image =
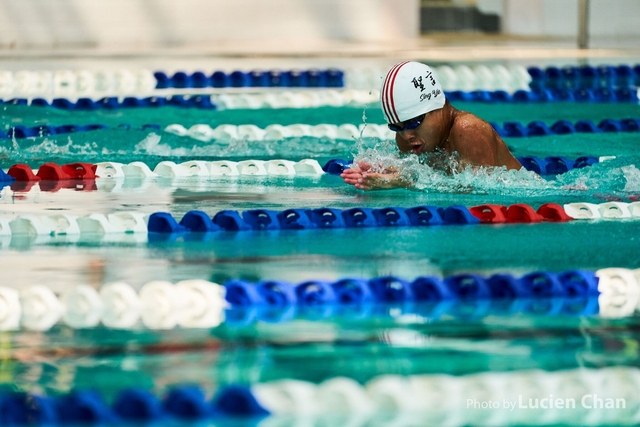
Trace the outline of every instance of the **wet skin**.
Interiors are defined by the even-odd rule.
[[[427,113],[420,126],[412,130],[406,130],[396,133],[396,142],[401,152],[418,154],[439,151],[450,154],[457,153],[462,167],[467,165],[478,166],[490,166],[495,167],[504,166],[508,169],[518,169],[522,167],[518,160],[513,156],[504,142],[490,124],[474,115],[454,108],[447,100],[443,108]],[[381,173],[371,172],[371,165],[363,162],[346,170],[341,175],[345,182],[363,190],[405,187],[410,187],[412,183],[402,179],[394,169],[390,168]]]

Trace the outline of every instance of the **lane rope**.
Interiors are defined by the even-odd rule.
[[[541,424],[584,425],[590,424],[623,425],[634,423],[638,415],[637,392],[640,387],[640,370],[633,367],[605,367],[598,369],[584,368],[547,372],[540,370],[477,373],[457,376],[445,374],[401,375],[389,374],[376,376],[361,384],[348,377],[332,377],[318,384],[302,380],[288,379],[249,384],[221,384],[211,399],[199,386],[171,386],[162,398],[143,388],[120,389],[110,406],[98,391],[79,390],[56,397],[24,392],[4,393],[0,396],[0,421],[7,425],[20,425],[27,422],[37,425],[54,425],[81,424],[98,425],[128,422],[169,422],[173,420],[202,420],[223,421],[251,418],[253,422],[271,416],[264,422],[291,422],[298,419],[322,424],[359,425],[384,419],[403,420],[403,425],[412,420],[419,424],[456,426],[473,424],[500,425]]]
[[[157,124],[147,124],[137,127],[124,123],[116,126],[110,126],[103,124],[71,125],[40,125],[31,127],[21,126],[12,126],[0,131],[0,139],[24,139],[103,130],[161,130],[178,136],[187,137],[206,142],[213,140],[223,143],[242,140],[251,141],[277,141],[289,138],[310,137],[322,139],[351,141],[361,138],[373,138],[381,140],[393,140],[396,134],[383,124],[320,124],[316,125],[300,124],[281,125],[273,124],[263,128],[251,124],[239,125],[222,124],[213,128],[206,124],[196,124],[187,129],[179,124],[172,124],[163,128]],[[640,119],[629,118],[620,120],[610,119],[601,120],[598,124],[588,120],[581,120],[574,123],[564,120],[559,120],[550,125],[540,121],[533,121],[527,124],[516,122],[506,122],[502,124],[491,122],[492,127],[503,137],[511,137],[515,138],[582,133],[631,133],[640,131]]]
[[[134,329],[140,326],[157,330],[180,328],[214,328],[225,322],[234,325],[245,325],[257,319],[274,323],[294,320],[298,316],[329,320],[344,316],[359,319],[389,315],[389,307],[403,307],[402,315],[414,314],[433,319],[446,315],[468,319],[481,318],[487,315],[513,315],[517,313],[550,316],[598,316],[616,318],[632,316],[640,305],[640,269],[609,268],[596,271],[571,270],[558,273],[539,271],[516,277],[501,272],[487,277],[475,274],[459,274],[446,277],[422,276],[410,281],[392,275],[368,279],[344,278],[333,281],[309,280],[296,284],[278,280],[266,280],[254,283],[239,279],[230,280],[222,285],[204,280],[185,280],[174,284],[167,281],[150,281],[137,291],[125,282],[108,283],[98,289],[85,285],[70,287],[59,296],[43,284],[20,289],[0,285],[0,331],[19,330],[21,328],[45,332],[61,321],[73,329],[95,328],[100,325],[114,329]]]
[[[157,212],[150,214],[139,212],[117,212],[109,214],[95,213],[82,216],[69,214],[0,216],[0,237],[38,237],[40,242],[62,239],[71,242],[78,240],[83,236],[89,238],[117,235],[136,236],[137,241],[154,241],[175,240],[181,236],[194,234],[194,238],[206,238],[209,233],[271,231],[358,228],[363,229],[397,227],[421,227],[425,226],[503,224],[558,222],[577,220],[603,220],[636,221],[640,218],[640,203],[607,202],[596,205],[589,203],[573,203],[562,206],[551,203],[541,205],[537,210],[526,204],[516,204],[508,206],[488,204],[470,207],[456,205],[445,208],[434,206],[367,208],[358,207],[345,209],[329,208],[272,210],[256,209],[243,211],[227,210],[219,211],[212,217],[204,211],[190,210],[179,221],[167,212]]]

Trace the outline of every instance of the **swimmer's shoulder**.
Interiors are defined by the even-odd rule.
[[[450,134],[450,136],[457,137],[465,137],[471,133],[477,135],[485,134],[488,135],[493,135],[493,127],[488,122],[469,112],[458,110],[454,119]]]

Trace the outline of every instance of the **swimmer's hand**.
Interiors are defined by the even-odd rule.
[[[345,183],[355,186],[357,189],[366,190],[402,188],[410,187],[411,183],[407,182],[399,173],[396,168],[390,167],[385,169],[381,172],[373,172],[371,165],[365,162],[360,162],[358,165],[344,170],[340,176],[344,179]]]

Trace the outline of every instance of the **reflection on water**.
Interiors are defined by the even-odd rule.
[[[594,317],[534,315],[521,313],[506,315],[502,312],[489,310],[481,317],[457,317],[444,313],[439,319],[413,314],[402,314],[392,307],[387,307],[378,314],[365,317],[336,313],[329,322],[321,317],[308,316],[281,323],[254,321],[245,324],[229,323],[212,330],[153,331],[141,329],[128,331],[107,329],[73,330],[60,326],[45,334],[27,331],[4,334],[0,374],[5,385],[27,391],[66,392],[74,388],[96,388],[109,397],[128,385],[149,388],[160,394],[170,385],[196,383],[211,392],[221,385],[233,383],[252,383],[294,378],[317,383],[336,376],[347,376],[363,383],[383,374],[411,375],[424,374],[464,375],[481,372],[538,369],[552,371],[582,367],[637,366],[640,361],[636,343],[639,338],[637,318],[610,320]]]

